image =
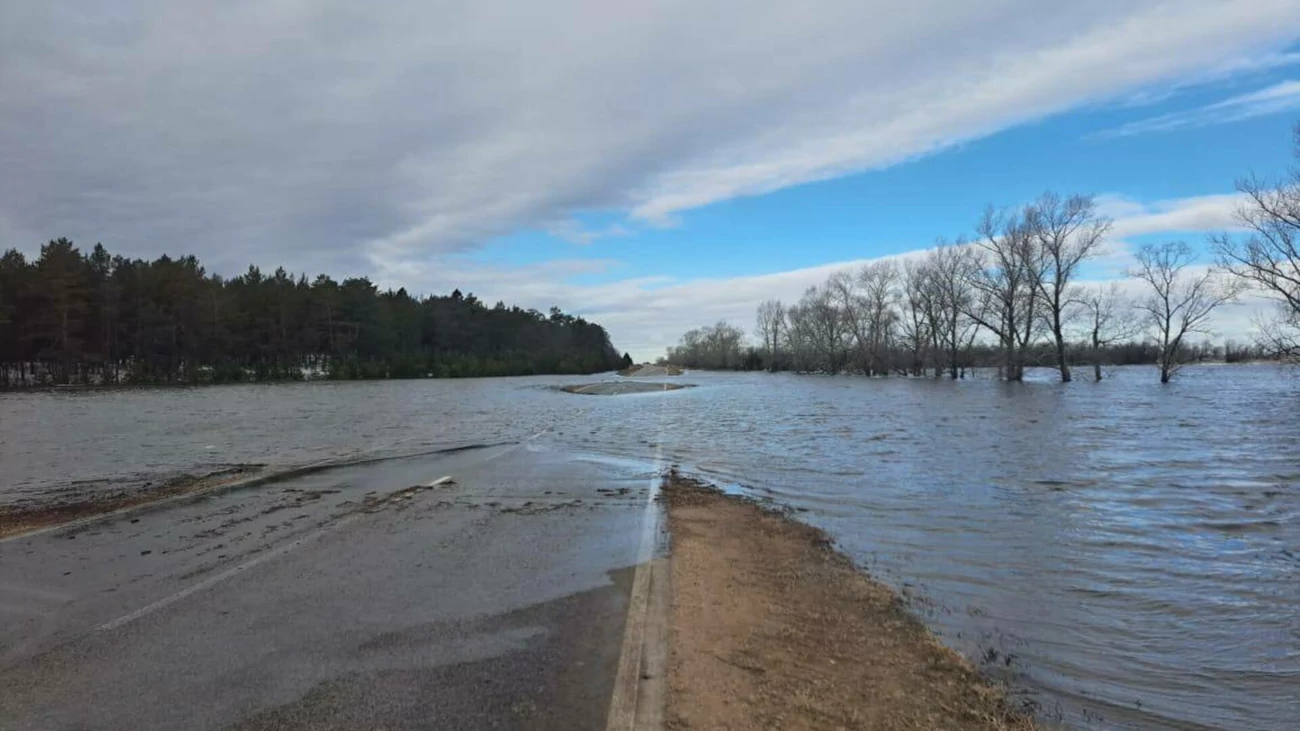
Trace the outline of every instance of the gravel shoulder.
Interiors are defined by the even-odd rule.
[[[965,659],[945,646],[907,610],[893,590],[862,575],[848,559],[834,550],[824,533],[743,499],[728,496],[699,483],[672,473],[663,486],[671,536],[672,605],[667,718],[668,729],[1035,729],[1034,721],[1009,706],[1002,691],[981,677]]]

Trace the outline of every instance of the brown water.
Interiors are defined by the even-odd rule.
[[[1300,372],[1267,366],[1189,368],[1177,383],[1161,387],[1150,369],[1120,369],[1102,384],[1034,382],[1025,384],[697,373],[676,380],[700,385],[680,391],[604,398],[560,393],[553,386],[584,381],[570,378],[386,382],[11,394],[0,395],[0,504],[71,490],[131,485],[248,462],[290,467],[324,459],[407,454],[469,445],[522,440],[542,432],[540,447],[660,464],[673,461],[722,483],[788,504],[803,518],[828,529],[862,564],[901,589],[945,640],[1004,677],[1046,716],[1079,728],[1290,729],[1300,713]]]

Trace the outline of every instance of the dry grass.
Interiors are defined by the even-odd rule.
[[[675,729],[949,729],[1026,730],[1036,728],[1032,720],[1009,707],[1002,692],[982,678],[964,658],[940,644],[933,634],[908,612],[890,589],[863,576],[818,530],[674,475],[664,485],[672,538],[673,608],[667,727]]]

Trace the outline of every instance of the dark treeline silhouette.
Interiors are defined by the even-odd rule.
[[[598,372],[615,368],[621,362],[603,327],[552,308],[549,314],[498,304],[490,307],[458,290],[447,296],[412,297],[403,289],[381,292],[367,278],[294,277],[281,268],[268,276],[252,266],[245,274],[229,279],[207,273],[194,256],[147,261],[110,255],[101,244],[85,255],[65,238],[45,244],[33,262],[14,249],[0,257],[0,388],[50,384],[185,383],[268,380],[493,376]]]

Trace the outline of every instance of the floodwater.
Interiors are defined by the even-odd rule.
[[[1188,368],[1176,383],[1161,387],[1152,369],[1116,369],[1104,383],[1055,384],[1044,371],[1025,384],[753,374],[690,373],[675,380],[698,388],[612,397],[569,395],[554,387],[593,380],[561,377],[452,381],[408,381],[0,394],[0,505],[92,489],[117,489],[244,464],[290,467],[321,461],[389,456],[528,439],[553,450],[599,454],[661,466],[675,463],[720,483],[787,504],[803,519],[827,529],[864,567],[901,590],[945,640],[1008,682],[1046,718],[1077,728],[1295,729],[1300,704],[1300,371],[1259,365]]]

